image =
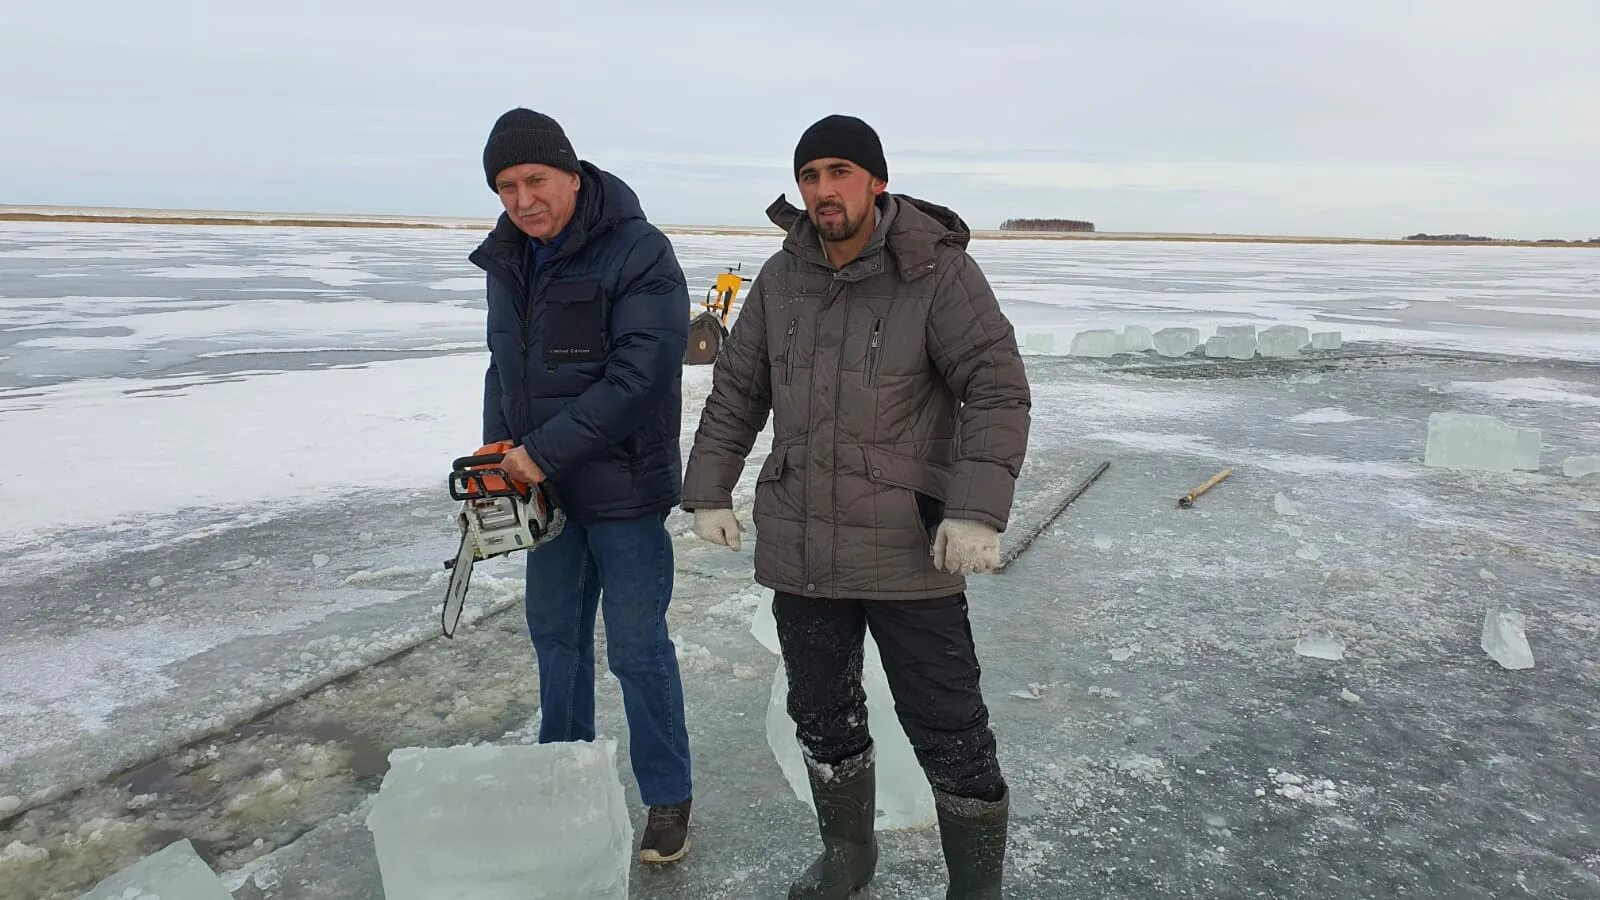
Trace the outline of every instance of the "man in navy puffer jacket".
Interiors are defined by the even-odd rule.
[[[681,373],[690,303],[686,282],[669,240],[646,220],[635,193],[618,178],[578,159],[560,125],[547,116],[519,107],[499,117],[482,154],[486,177],[506,211],[470,260],[487,272],[489,365],[484,390],[483,442],[514,442],[503,464],[512,476],[529,483],[548,482],[569,520],[559,537],[528,555],[526,608],[540,674],[541,742],[594,740],[594,629],[597,610],[605,616],[609,667],[621,682],[633,769],[650,816],[639,853],[643,862],[675,862],[686,851],[692,780],[680,675],[665,619],[673,584],[673,551],[664,518],[681,499]]]

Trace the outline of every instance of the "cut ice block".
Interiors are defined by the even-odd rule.
[[[1174,327],[1158,330],[1153,336],[1153,344],[1159,354],[1166,357],[1177,357],[1187,355],[1199,347],[1199,332],[1197,328]]]
[[[1225,341],[1224,345],[1225,355],[1229,358],[1243,360],[1253,359],[1256,354],[1258,341],[1254,335],[1234,334],[1232,335],[1218,335]]]
[[[1147,327],[1136,325],[1126,325],[1123,331],[1123,352],[1138,353],[1153,350],[1154,346],[1152,333]]]
[[[938,820],[931,789],[895,712],[893,701],[876,644],[868,633],[865,640],[865,660],[863,675],[868,714],[876,755],[876,826],[878,830],[921,829],[933,826]],[[787,675],[781,661],[774,675],[766,721],[767,737],[777,762],[796,797],[814,809],[805,760],[796,736],[796,725],[787,712]]]
[[[1025,341],[1025,349],[1042,354],[1049,355],[1054,353],[1054,332],[1032,332],[1027,335]]]
[[[78,900],[126,900],[130,898],[156,898],[160,900],[233,900],[230,892],[196,852],[187,838],[168,845],[163,849],[142,859],[101,882],[94,888],[80,895]]]
[[[1342,660],[1345,647],[1344,641],[1334,636],[1328,630],[1317,628],[1309,631],[1296,642],[1295,651],[1298,655],[1327,660]]]
[[[480,900],[555,900],[559,898],[622,900],[627,897],[634,834],[615,762],[615,740],[515,746],[468,746],[439,749],[405,748],[390,753],[390,766],[365,822],[373,836],[386,900],[425,900],[447,896]]]
[[[1206,341],[1203,348],[1205,356],[1209,358],[1227,358],[1227,349],[1228,339],[1223,337],[1212,337]]]
[[[1497,605],[1490,607],[1485,616],[1481,640],[1481,646],[1484,652],[1506,669],[1525,669],[1534,667],[1534,660],[1526,638],[1526,625],[1524,616],[1516,611],[1508,610]]]
[[[1342,348],[1342,336],[1340,332],[1323,332],[1311,334],[1311,348],[1318,350],[1336,350]]]
[[[1217,336],[1226,337],[1249,337],[1253,339],[1256,337],[1256,325],[1224,325],[1218,327],[1216,332]]]
[[[1079,332],[1073,338],[1069,353],[1074,356],[1095,357],[1100,358],[1111,357],[1122,350],[1123,340],[1116,332],[1108,329],[1098,329]]]
[[[1520,469],[1538,471],[1541,452],[1542,434],[1538,429],[1515,428],[1487,415],[1452,413],[1430,414],[1424,464],[1433,467],[1508,472]]]
[[[1576,478],[1582,478],[1589,475],[1600,473],[1600,456],[1573,456],[1565,459],[1563,463],[1563,472],[1567,477]]]
[[[1294,516],[1298,515],[1297,509],[1291,500],[1281,492],[1277,492],[1274,497],[1274,508],[1277,513],[1282,516]]]
[[[1298,356],[1299,350],[1310,341],[1308,329],[1298,326],[1276,325],[1263,330],[1258,336],[1260,353],[1263,357],[1278,358],[1288,358]]]

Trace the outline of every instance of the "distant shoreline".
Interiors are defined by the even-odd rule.
[[[159,225],[356,228],[488,231],[495,224],[493,219],[369,215],[326,215],[291,213],[97,208],[93,209],[35,206],[0,206],[0,222]],[[1272,235],[1172,233],[1059,232],[1003,231],[973,230],[973,238],[998,240],[1133,241],[1326,245],[1363,245],[1425,247],[1511,247],[1600,249],[1600,244],[1572,241],[1495,240],[1491,241],[1445,241]],[[665,224],[659,226],[664,233],[739,236],[779,236],[783,233],[775,227],[735,226],[701,226]]]

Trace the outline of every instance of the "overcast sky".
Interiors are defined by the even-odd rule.
[[[506,108],[525,105],[560,119],[581,156],[629,180],[658,223],[760,224],[768,201],[794,189],[790,154],[805,125],[830,112],[858,114],[878,128],[887,149],[892,189],[949,205],[980,229],[1013,215],[1089,218],[1103,231],[1189,231],[1397,236],[1421,230],[1531,238],[1600,236],[1600,3],[1593,0],[1134,0],[1071,2],[904,0],[889,3],[567,2],[202,3],[14,0],[0,19],[0,203],[490,216],[499,209],[482,176],[481,149],[490,124]]]

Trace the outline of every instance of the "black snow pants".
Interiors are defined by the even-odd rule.
[[[881,656],[899,719],[931,786],[954,796],[993,801],[1004,795],[1005,784],[996,757],[996,745],[980,688],[980,676],[964,593],[934,600],[898,601],[825,600],[775,592],[773,608],[788,677],[788,710],[797,725],[797,736],[816,762],[833,765],[866,751],[872,744],[862,681],[865,627],[870,626]]]

